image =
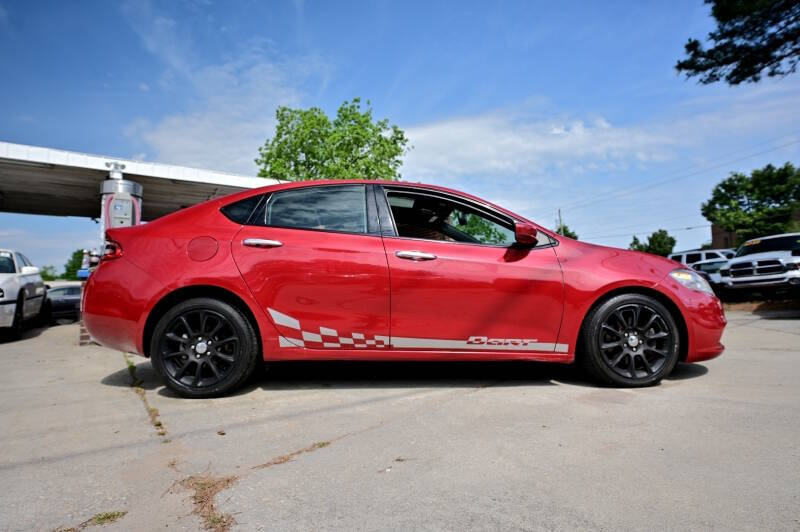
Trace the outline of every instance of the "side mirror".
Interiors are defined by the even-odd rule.
[[[24,275],[32,275],[39,274],[41,270],[37,267],[33,266],[23,266],[21,270],[21,274]]]
[[[518,244],[526,246],[532,246],[536,245],[538,241],[536,228],[532,225],[527,223],[517,222],[515,225],[515,239]]]

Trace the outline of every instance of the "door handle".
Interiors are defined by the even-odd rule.
[[[275,240],[253,238],[243,239],[242,243],[244,246],[266,248],[278,247],[282,246],[282,242]]]
[[[396,255],[398,258],[416,261],[424,261],[433,260],[437,258],[436,254],[432,254],[419,251],[396,251]]]

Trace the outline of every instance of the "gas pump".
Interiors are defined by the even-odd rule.
[[[107,162],[106,166],[109,170],[109,177],[101,184],[101,209],[100,224],[101,250],[105,248],[105,233],[107,229],[112,228],[132,226],[141,223],[141,207],[143,187],[138,183],[124,179],[122,171],[125,169],[125,165],[118,162]],[[81,268],[78,272],[79,279],[87,279],[91,272],[99,261],[99,254],[95,253],[90,258],[90,264]]]
[[[143,188],[139,183],[123,179],[122,171],[126,165],[115,162],[110,162],[105,165],[110,169],[109,176],[102,184],[101,192],[102,196],[101,211],[101,236],[105,240],[105,232],[107,228],[125,227],[135,225],[141,222],[141,204]]]

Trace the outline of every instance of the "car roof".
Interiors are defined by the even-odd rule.
[[[326,179],[328,180],[290,181],[235,193],[217,200],[225,204],[231,203],[255,195],[289,189],[326,185],[371,184],[386,186],[394,186],[406,188],[416,188],[424,190],[430,190],[462,197],[494,209],[520,221],[531,223],[555,239],[555,233],[545,228],[539,224],[525,217],[482,198],[470,194],[466,192],[441,186],[417,182],[360,179],[346,180]]]
[[[763,237],[759,237],[747,240],[746,242],[750,242],[758,240],[765,240],[784,237],[799,236],[800,236],[800,232],[796,232],[792,233],[787,233],[767,236]]]

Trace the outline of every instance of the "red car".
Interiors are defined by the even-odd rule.
[[[726,323],[721,303],[701,276],[677,263],[658,256],[583,243],[559,235],[505,209],[469,195],[441,187],[398,182],[328,181],[281,184],[215,199],[135,227],[109,230],[103,260],[86,285],[83,305],[85,325],[93,337],[105,346],[147,356],[168,387],[186,397],[208,397],[227,393],[246,381],[261,360],[531,360],[581,364],[601,382],[619,386],[645,386],[657,383],[681,361],[694,362],[713,358],[723,351],[720,338]]]

